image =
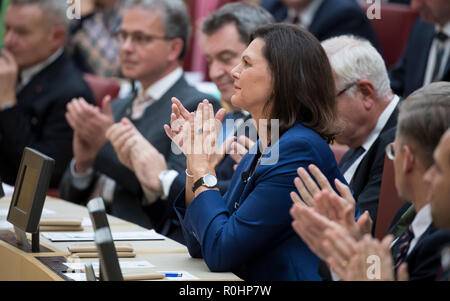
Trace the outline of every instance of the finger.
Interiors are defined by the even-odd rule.
[[[180,114],[184,119],[188,119],[190,114],[190,112],[185,109],[185,108],[180,101],[175,97],[172,98],[172,103],[176,105],[177,109],[178,109]]]
[[[301,166],[298,170],[298,174],[302,180],[304,184],[310,193],[311,195],[312,198],[320,192],[320,188],[313,179],[307,171],[302,167]]]
[[[398,270],[397,273],[397,277],[398,281],[408,281],[409,279],[408,266],[409,265],[405,262],[400,265]]]
[[[300,178],[296,177],[294,180],[294,183],[297,189],[297,190],[304,201],[308,206],[314,207],[315,205],[315,201],[310,193],[306,188],[303,182]]]
[[[309,170],[312,174],[318,183],[321,188],[322,189],[326,189],[330,191],[330,192],[334,192],[334,191],[330,184],[328,180],[316,165],[312,164],[310,164],[308,168],[309,168]]]
[[[239,135],[238,142],[243,145],[244,145],[247,150],[248,148],[248,150],[254,146],[255,142],[250,139],[246,136],[245,135],[241,135],[240,137]]]
[[[220,122],[221,125],[224,121],[226,113],[226,110],[222,108],[220,109],[219,109],[215,116],[215,119]]]
[[[112,99],[110,95],[107,95],[103,98],[102,103],[102,107],[104,114],[108,116],[109,117],[113,118],[113,114],[111,108],[111,103]]]
[[[292,192],[291,191],[290,196],[293,202],[299,206],[305,206],[305,205],[299,196],[296,192]]]
[[[342,198],[351,204],[355,204],[356,203],[354,199],[351,191],[349,187],[341,182],[339,179],[335,179],[335,185]]]

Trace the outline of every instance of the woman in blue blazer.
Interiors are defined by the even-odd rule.
[[[232,104],[251,113],[258,132],[259,141],[244,157],[239,164],[226,194],[222,197],[216,186],[214,167],[218,156],[214,153],[216,132],[214,120],[223,118],[224,112],[220,110],[215,117],[212,107],[206,100],[199,105],[195,113],[187,112],[179,101],[174,99],[170,126],[165,126],[166,132],[181,149],[187,158],[186,189],[175,202],[175,209],[180,221],[190,254],[194,257],[203,257],[211,271],[231,271],[246,280],[320,280],[318,273],[318,259],[293,230],[289,211],[292,205],[290,192],[295,191],[294,180],[298,166],[306,167],[313,162],[321,169],[332,184],[335,178],[345,181],[338,169],[334,156],[327,143],[333,140],[336,133],[336,121],[335,88],[331,69],[326,55],[318,41],[306,31],[287,24],[276,24],[262,27],[253,33],[248,47],[242,55],[241,63],[233,69],[232,74],[235,80],[235,93],[232,98]],[[265,120],[270,126],[263,126]]]

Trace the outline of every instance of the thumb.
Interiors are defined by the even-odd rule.
[[[405,262],[406,263],[402,263],[399,268],[397,274],[397,280],[400,281],[408,281],[409,279],[409,277],[407,263]]]
[[[109,95],[107,95],[103,98],[102,103],[102,109],[105,115],[110,116],[108,117],[113,117],[113,114],[111,108],[111,96]]]

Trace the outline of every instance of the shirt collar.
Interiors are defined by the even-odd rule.
[[[394,96],[394,97],[390,102],[388,106],[387,106],[379,117],[375,127],[370,134],[362,146],[363,147],[365,151],[369,150],[385,126],[400,100],[399,96],[395,95]]]
[[[324,0],[315,0],[304,9],[298,14],[299,18],[301,21],[301,25],[306,28],[308,28],[311,24],[317,12],[323,1]],[[295,15],[298,13],[294,10],[296,9],[288,9],[288,19],[294,20]]]
[[[180,66],[173,71],[153,84],[145,90],[146,95],[150,97],[155,100],[158,100],[180,79],[183,74],[183,70]]]
[[[426,204],[419,212],[418,211],[414,219],[411,224],[415,239],[416,238],[420,238],[432,223],[432,217],[431,215],[430,204]]]
[[[21,82],[19,84],[23,87],[27,85],[32,79],[37,74],[55,61],[61,56],[63,52],[63,48],[61,47],[52,55],[46,60],[36,65],[23,70],[20,73],[21,78]]]
[[[435,31],[437,32],[441,31],[446,34],[446,35],[450,37],[450,22],[447,23],[447,24],[442,27],[438,25],[435,26]]]

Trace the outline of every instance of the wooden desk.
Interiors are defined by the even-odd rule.
[[[198,280],[241,280],[232,273],[214,273],[210,272],[204,261],[200,259],[191,258],[185,246],[168,238],[161,241],[135,241],[129,242],[135,250],[136,254],[136,258],[125,258],[120,260],[127,261],[147,261],[155,266],[154,270],[184,270],[199,278]],[[43,253],[27,253],[3,241],[0,241],[0,280],[29,280],[60,281],[64,280],[44,264],[36,258],[39,257],[50,257],[61,256],[65,258],[69,257],[67,246],[76,242],[52,242],[41,235],[40,240],[41,244],[55,252]],[[81,218],[89,218],[87,208],[55,198],[47,197],[44,208],[56,212],[51,216],[75,216]],[[142,231],[146,231],[147,229],[112,216],[107,216],[112,232]],[[0,209],[9,209],[10,199],[3,197],[0,201]],[[85,232],[92,232],[92,227],[88,226],[83,228]],[[91,262],[96,261],[95,259],[80,259],[81,262]],[[6,216],[0,215],[0,221],[6,220]],[[75,243],[82,244],[80,241]]]

